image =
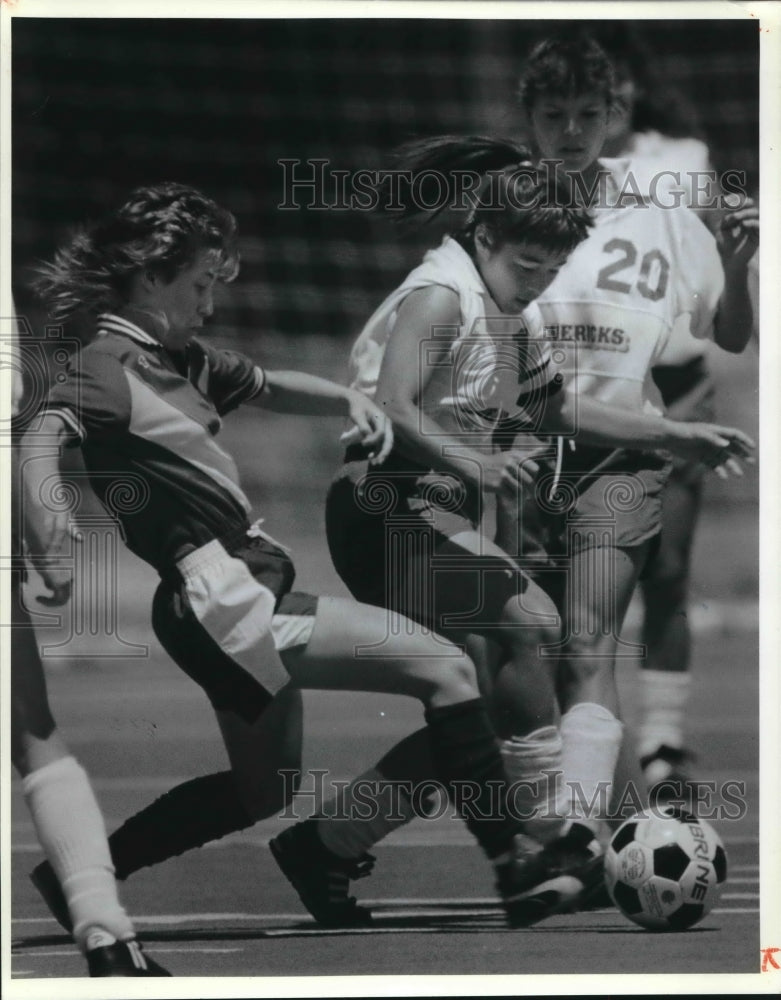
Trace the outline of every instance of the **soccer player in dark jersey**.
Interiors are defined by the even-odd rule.
[[[300,372],[263,370],[244,355],[212,348],[197,336],[212,313],[215,281],[232,279],[238,270],[234,216],[196,190],[174,183],[139,189],[101,224],[76,234],[41,271],[37,289],[59,319],[83,312],[95,318],[96,336],[74,361],[68,377],[50,392],[39,432],[62,446],[80,445],[95,494],[119,523],[128,547],[157,570],[162,578],[153,600],[153,629],[169,655],[204,689],[216,712],[233,770],[229,780],[214,775],[219,793],[196,800],[204,812],[225,801],[228,815],[209,817],[209,838],[253,821],[265,777],[262,720],[274,697],[289,686],[406,694],[422,701],[436,772],[494,867],[509,922],[526,922],[522,898],[531,874],[518,848],[524,829],[509,807],[501,757],[478,690],[473,664],[459,648],[380,608],[291,591],[295,572],[287,552],[252,521],[233,459],[215,440],[223,416],[243,402],[295,413],[350,416],[371,462],[382,463],[392,446],[392,429],[381,410],[361,392]],[[60,551],[68,528],[67,513],[52,510],[41,500],[60,477],[57,456],[43,457],[36,447],[36,432],[28,431],[22,442],[24,477],[31,556],[43,562]],[[166,857],[184,848],[169,832],[162,847]],[[167,823],[186,825],[187,817],[168,810]],[[383,656],[361,653],[384,641]],[[184,846],[193,846],[205,831],[200,827]],[[61,580],[52,596],[66,596]],[[127,489],[139,502],[127,502]]]

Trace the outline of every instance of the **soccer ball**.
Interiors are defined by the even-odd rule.
[[[669,805],[657,810],[641,813],[625,821],[613,835],[605,856],[605,875],[608,892],[619,910],[632,921],[646,928],[657,930],[684,930],[699,922],[714,906],[727,874],[726,854],[721,840],[710,825],[684,810]]]

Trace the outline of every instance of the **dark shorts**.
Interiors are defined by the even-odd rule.
[[[232,539],[211,542],[181,559],[170,573],[165,575],[154,597],[152,616],[154,632],[172,659],[203,688],[215,709],[234,711],[251,723],[290,679],[277,653],[309,642],[317,610],[317,597],[291,590],[296,573],[286,549],[254,528]]]
[[[706,361],[702,356],[682,365],[656,366],[652,372],[654,380],[661,393],[668,419],[685,422],[715,422],[715,386]],[[694,486],[699,483],[707,469],[703,464],[675,456],[671,476],[672,481]]]
[[[441,634],[474,632],[493,636],[507,600],[525,591],[530,580],[509,557],[476,554],[451,541],[456,535],[477,530],[478,501],[455,477],[433,475],[393,456],[387,464],[375,469],[360,461],[347,462],[329,490],[326,506],[326,528],[330,553],[337,572],[356,600],[393,610]]]
[[[569,562],[577,553],[596,548],[636,548],[650,542],[648,557],[653,557],[661,528],[663,492],[672,466],[669,457],[663,453],[610,450],[579,446],[572,450],[565,440],[561,470],[557,478],[554,460],[542,460],[533,492],[526,493],[516,508],[500,505],[497,512],[497,523],[500,539],[513,539],[503,543],[520,564],[560,607]]]

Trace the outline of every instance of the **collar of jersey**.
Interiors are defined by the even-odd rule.
[[[151,348],[163,349],[163,344],[140,326],[121,315],[114,313],[103,313],[98,316],[98,334],[113,333],[128,337],[137,342]]]
[[[447,234],[438,248],[434,251],[443,263],[450,263],[459,269],[461,280],[467,280],[474,291],[482,294],[486,291],[486,287],[478,270],[472,258],[459,242]]]

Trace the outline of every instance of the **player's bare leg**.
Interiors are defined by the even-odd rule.
[[[558,638],[557,612],[543,591],[528,578],[509,581],[495,567],[485,574],[486,582],[480,593],[486,604],[483,608],[464,607],[463,577],[456,573],[449,588],[446,572],[439,572],[433,605],[439,622],[442,612],[491,625],[486,631],[491,640],[460,629],[440,627],[440,632],[479,655],[478,681],[500,741],[502,754],[509,781],[536,784],[542,789],[537,797],[531,791],[520,806],[529,817],[537,804],[541,813],[550,813],[545,800],[549,782],[541,781],[543,770],[554,770],[560,766],[560,742],[556,727],[558,721],[552,661],[541,662],[537,648]],[[331,852],[345,859],[358,859],[390,832],[419,815],[423,804],[410,799],[407,788],[420,787],[435,778],[426,731],[422,730],[404,739],[324,808],[324,816],[318,823],[318,833]],[[476,532],[459,534],[437,550],[437,559],[449,554],[461,560],[465,552],[506,561],[504,551]],[[375,788],[378,808],[369,817],[354,808],[354,789],[358,787],[363,798]],[[560,825],[552,815],[536,824],[550,840],[558,833]],[[429,571],[426,566],[411,565],[409,575],[419,577]],[[329,822],[328,815],[352,818]]]
[[[444,644],[442,638],[416,630],[409,633],[385,610],[336,599],[321,599],[315,629],[308,644],[281,654],[294,683],[310,688],[361,690],[405,694],[420,699],[425,706],[431,752],[437,774],[469,828],[496,867],[497,881],[511,924],[527,925],[569,905],[582,891],[584,871],[594,864],[592,834],[553,849],[528,854],[523,847],[523,825],[509,810],[503,763],[481,699],[477,695],[476,677],[471,661],[454,646]],[[308,906],[312,887],[309,866],[301,864],[301,851],[290,850],[284,834],[271,843],[276,858]],[[528,900],[529,893],[554,871],[558,880],[555,903]],[[370,656],[387,633],[389,623],[394,637],[394,648],[379,658]]]
[[[690,688],[691,632],[688,615],[688,601],[691,548],[701,501],[701,481],[685,482],[673,473],[663,496],[663,526],[659,548],[648,577],[641,582],[644,604],[644,620],[642,640],[646,648],[646,658],[642,664],[642,713],[639,731],[639,751],[647,781],[651,786],[661,781],[685,781],[687,777],[684,726]]]
[[[559,693],[562,710],[562,766],[564,782],[562,807],[598,831],[608,807],[615,779],[622,785],[615,790],[622,801],[628,795],[637,802],[644,794],[644,783],[637,761],[632,769],[631,753],[624,754],[625,772],[616,779],[616,768],[624,734],[615,677],[615,660],[621,628],[638,577],[646,560],[649,543],[631,548],[588,548],[574,554],[571,560],[565,602],[564,639],[560,664]]]

